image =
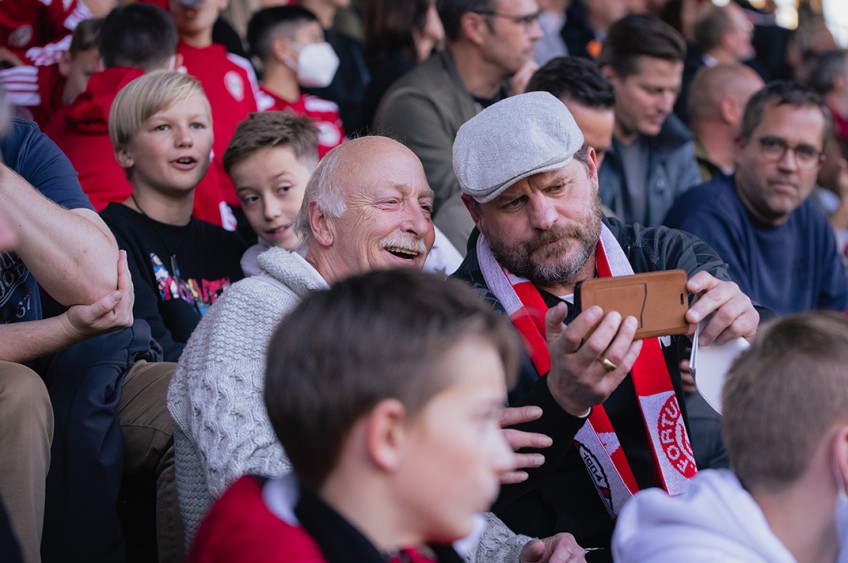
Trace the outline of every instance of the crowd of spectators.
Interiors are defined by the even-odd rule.
[[[848,311],[848,57],[821,20],[806,14],[795,31],[776,26],[773,14],[739,0],[5,0],[0,7],[0,560],[9,562],[442,561],[494,562],[743,560],[843,562],[848,549],[848,379],[844,370]],[[585,280],[675,269],[686,271],[688,333],[637,339],[641,319],[593,306],[581,311],[576,295]],[[698,348],[750,345],[728,372],[720,413],[699,392],[696,371]]]

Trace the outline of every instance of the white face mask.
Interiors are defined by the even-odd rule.
[[[329,43],[324,42],[305,45],[300,50],[297,65],[292,65],[296,70],[298,82],[301,86],[306,87],[322,88],[327,86],[332,82],[339,64],[339,59],[332,47]]]
[[[835,512],[835,522],[840,545],[840,550],[837,559],[837,563],[848,563],[848,491],[846,491],[846,484],[841,474],[835,461],[834,462],[834,469],[838,490]]]

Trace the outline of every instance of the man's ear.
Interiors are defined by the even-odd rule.
[[[327,247],[331,246],[335,240],[335,229],[334,218],[327,215],[324,211],[320,209],[316,202],[313,201],[308,204],[307,212],[308,210],[309,226],[312,234],[312,238],[322,246]]]
[[[728,95],[722,98],[719,105],[719,113],[722,119],[727,123],[736,127],[738,127],[741,123],[744,111],[744,104],[741,104],[735,97]]]
[[[381,401],[368,413],[364,422],[366,426],[366,446],[368,457],[378,468],[386,472],[393,472],[401,465],[407,428],[405,427],[406,417],[406,409],[398,399],[390,398]]]
[[[461,198],[466,208],[469,212],[471,216],[474,223],[479,227],[480,215],[478,212],[479,210],[479,204],[470,196],[466,194],[462,194]]]
[[[611,82],[618,82],[620,78],[618,74],[612,66],[607,64],[601,67],[600,70],[601,74],[605,77]]]
[[[491,33],[484,16],[470,11],[462,15],[460,21],[460,34],[473,44],[479,46],[484,42],[487,36]]]
[[[586,152],[587,160],[586,164],[588,171],[588,175],[597,189],[599,183],[598,178],[598,160],[597,155],[593,147],[587,145],[587,154]]]

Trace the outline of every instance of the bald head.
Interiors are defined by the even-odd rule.
[[[434,231],[431,219],[433,196],[419,158],[404,145],[386,137],[366,136],[345,142],[325,155],[308,182],[296,227],[308,245],[307,257],[327,281],[373,269],[391,267],[410,267],[421,268],[434,241]]]
[[[721,64],[711,67],[703,67],[696,75],[691,84],[688,101],[690,116],[690,121],[693,125],[713,120],[725,120],[738,126],[745,106],[749,98],[765,84],[755,71],[742,64]]]

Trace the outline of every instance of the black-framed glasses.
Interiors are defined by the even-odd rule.
[[[801,144],[790,146],[785,139],[774,136],[763,136],[757,139],[760,149],[762,155],[769,160],[774,161],[779,161],[783,159],[788,151],[792,151],[799,167],[804,168],[812,168],[819,164],[824,153],[815,146],[807,144]]]
[[[509,20],[518,25],[522,26],[525,31],[529,31],[533,26],[535,24],[539,22],[541,12],[539,11],[531,14],[521,15],[517,15],[505,14],[489,10],[476,10],[473,12],[485,16],[500,17]]]

